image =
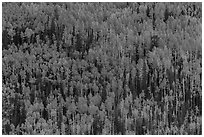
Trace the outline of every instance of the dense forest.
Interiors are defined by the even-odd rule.
[[[159,3],[155,2],[145,3],[141,2],[107,3],[79,3],[75,2],[69,3],[10,3],[2,2],[2,134],[33,135],[40,135],[44,134],[57,135],[130,135],[134,134],[141,135],[173,135],[202,134],[202,10],[202,3]]]

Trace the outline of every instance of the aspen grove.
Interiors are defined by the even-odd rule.
[[[3,1],[2,6],[2,134],[9,135],[112,135],[202,135],[202,3],[186,3],[128,2],[119,3],[113,2],[93,3],[35,2],[21,3],[16,2],[8,3]]]

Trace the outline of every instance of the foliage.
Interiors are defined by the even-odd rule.
[[[73,134],[89,135],[106,134],[148,134],[153,135],[202,134],[202,63],[202,22],[202,3],[145,3],[140,2],[136,3],[2,3],[2,114],[2,133],[23,135],[38,134]]]

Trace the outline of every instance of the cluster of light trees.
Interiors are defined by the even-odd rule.
[[[103,3],[47,3],[2,3],[2,10],[2,75],[2,105],[2,134],[109,134],[202,134],[202,84],[202,37],[202,3]]]

